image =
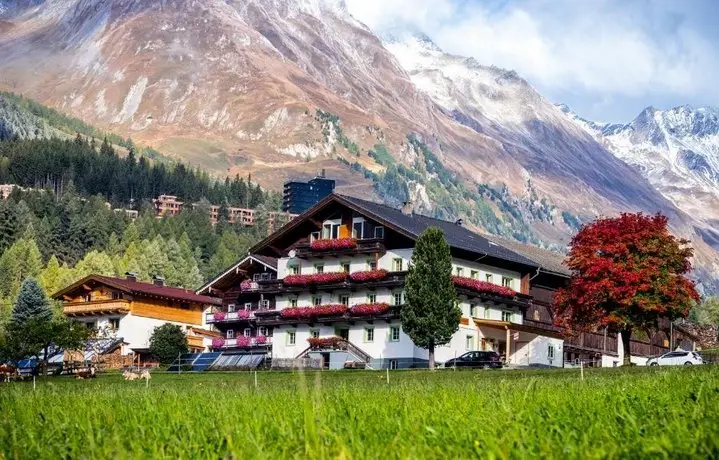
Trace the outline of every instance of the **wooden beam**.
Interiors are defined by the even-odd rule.
[[[506,341],[505,360],[506,364],[509,364],[510,358],[511,335],[511,331],[509,327],[508,326],[506,329]]]

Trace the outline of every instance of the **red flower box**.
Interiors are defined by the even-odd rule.
[[[259,345],[263,345],[267,343],[267,337],[262,335],[258,335],[255,339],[255,344]]]
[[[221,321],[225,320],[226,316],[224,312],[215,312],[213,316],[214,321]]]
[[[341,344],[345,341],[339,337],[329,337],[325,338],[309,338],[308,342],[311,348],[315,349],[338,348],[340,344]]]
[[[313,318],[323,316],[336,316],[345,314],[348,310],[347,306],[340,304],[329,304],[327,305],[322,305],[310,307],[295,307],[283,309],[280,314],[284,318],[294,318],[298,319],[303,318]]]
[[[348,249],[355,248],[357,245],[356,239],[352,238],[341,238],[339,239],[321,239],[315,240],[310,243],[310,248],[315,251],[324,251],[329,250]]]
[[[361,304],[355,305],[350,308],[350,314],[357,316],[367,316],[378,315],[386,313],[390,308],[389,304],[385,303],[376,303],[372,304]]]
[[[225,339],[221,337],[216,337],[212,339],[212,348],[214,349],[218,349],[224,347],[225,343]]]
[[[237,310],[237,315],[238,319],[248,319],[250,316],[250,312],[247,310],[239,310],[238,312]]]
[[[348,277],[347,272],[330,272],[328,273],[320,273],[308,275],[288,275],[283,280],[283,284],[290,286],[307,286],[315,284],[331,284],[345,281]]]
[[[379,270],[364,271],[352,273],[350,276],[351,280],[356,282],[377,281],[383,280],[388,276],[389,272],[383,269],[377,269]]]
[[[253,290],[255,289],[255,285],[252,280],[248,279],[245,280],[240,283],[240,288],[242,291],[249,290]]]
[[[249,347],[251,344],[251,338],[249,337],[241,336],[236,338],[236,345],[239,347]]]
[[[454,276],[453,281],[456,286],[465,288],[481,294],[489,294],[507,297],[514,297],[517,293],[513,290],[507,287],[497,285],[492,283],[465,277]]]

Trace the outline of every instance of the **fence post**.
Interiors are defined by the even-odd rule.
[[[33,390],[36,390],[36,377],[37,376],[33,375]]]
[[[390,383],[389,376],[389,367],[387,367],[386,370],[386,381],[388,385]]]
[[[181,359],[181,353],[178,352],[178,376],[181,372],[181,368],[182,364]]]
[[[257,372],[255,369],[254,374],[254,385],[256,389],[258,387]]]
[[[580,369],[581,379],[583,382],[584,378],[583,365],[583,361],[580,360]]]

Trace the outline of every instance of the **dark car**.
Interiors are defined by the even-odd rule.
[[[445,362],[444,366],[448,367],[491,368],[502,368],[502,363],[500,355],[494,351],[474,351],[472,352],[468,352],[463,355]]]

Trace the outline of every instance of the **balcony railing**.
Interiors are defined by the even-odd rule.
[[[342,322],[352,323],[358,321],[372,321],[379,320],[386,321],[399,318],[399,312],[403,306],[391,305],[389,310],[383,313],[371,314],[360,314],[362,315],[352,314],[350,310],[345,313],[328,316],[304,317],[283,317],[280,310],[268,314],[257,317],[257,325],[270,326],[288,324],[312,324]]]
[[[368,239],[357,239],[354,246],[350,248],[313,249],[310,242],[299,243],[293,248],[295,252],[296,257],[301,258],[310,258],[329,257],[359,254],[363,254],[382,253],[386,251],[383,238],[370,238]]]
[[[187,336],[187,338],[188,346],[192,348],[204,348],[204,342],[203,337],[199,336]]]
[[[255,319],[257,313],[261,314],[268,314],[275,311],[275,304],[271,303],[269,308],[259,308],[251,310],[241,310],[233,312],[228,312],[206,313],[206,324],[235,322],[242,321],[247,321]]]
[[[71,316],[96,315],[115,313],[128,313],[130,310],[130,300],[104,300],[102,301],[96,301],[73,304],[65,304],[63,308],[64,315]]]
[[[264,338],[264,343],[260,339],[260,343],[258,343],[258,338],[254,337],[250,338],[249,347],[260,347],[267,346],[272,344],[272,337],[266,336]],[[239,347],[238,344],[238,338],[226,338],[222,347],[220,348],[235,348]]]

